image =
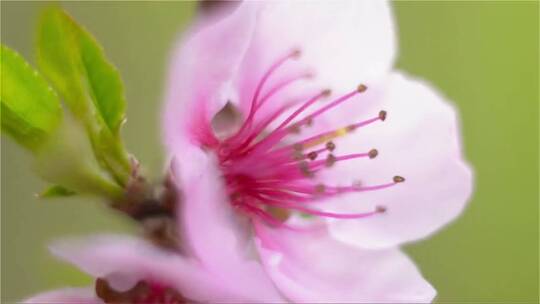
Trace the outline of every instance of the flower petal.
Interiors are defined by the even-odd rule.
[[[215,276],[224,286],[233,291],[245,301],[282,302],[283,299],[266,274],[258,261],[251,239],[251,229],[247,222],[242,222],[243,218],[238,217],[228,201],[221,175],[213,158],[197,148],[188,146],[182,153],[182,162],[177,163],[175,176],[180,182],[179,188],[183,190],[183,199],[179,213],[180,223],[179,230],[185,232],[185,237],[194,254]]]
[[[437,293],[429,283],[425,281],[413,263],[397,249],[381,250],[366,250],[358,249],[332,239],[324,228],[309,231],[295,231],[271,228],[258,222],[256,226],[259,241],[259,251],[267,269],[276,284],[286,296],[295,302],[322,303],[343,303],[347,302],[362,303],[419,303],[430,302]]]
[[[51,251],[60,258],[74,264],[84,271],[97,278],[106,278],[111,287],[119,291],[128,290],[140,280],[162,284],[168,287],[174,288],[187,298],[202,301],[216,301],[233,302],[242,299],[236,295],[212,273],[208,271],[195,261],[183,257],[176,253],[164,251],[146,242],[133,238],[110,235],[106,236],[95,236],[84,239],[59,241],[51,246]]]
[[[351,90],[361,83],[370,83],[382,77],[389,72],[393,65],[397,48],[391,8],[387,1],[374,0],[353,1],[275,1],[259,2],[258,12],[255,32],[238,74],[237,87],[243,111],[248,109],[260,81],[267,70],[277,61],[285,55],[296,49],[301,50],[301,57],[297,60],[285,64],[273,74],[262,92],[268,92],[271,87],[301,74],[312,73],[315,77],[310,82],[295,82],[274,96],[271,101],[266,103],[263,111],[271,111],[300,96],[313,95],[324,89],[330,88],[338,94]]]
[[[203,16],[192,29],[180,41],[173,54],[168,80],[165,109],[163,113],[165,138],[168,145],[173,145],[187,136],[191,140],[200,141],[210,123],[212,116],[218,111],[230,100],[236,100],[232,82],[251,40],[255,23],[255,9],[250,5],[242,5],[227,16]]]
[[[96,297],[94,290],[91,288],[65,288],[57,290],[45,292],[24,300],[23,303],[28,303],[43,304],[47,303],[54,304],[62,303],[63,304],[105,304],[102,300]]]
[[[385,92],[381,99],[371,98],[361,101],[361,107],[355,111],[367,117],[381,110],[385,110],[389,113],[386,120],[357,130],[352,134],[336,142],[336,154],[343,154],[368,151],[375,147],[380,154],[374,159],[359,159],[336,164],[333,168],[323,171],[320,178],[329,184],[349,185],[357,179],[363,187],[391,183],[393,176],[397,175],[405,177],[405,182],[380,190],[350,193],[325,201],[324,205],[338,211],[349,212],[372,211],[378,204],[388,208],[386,213],[359,220],[340,220],[331,222],[331,233],[340,240],[367,248],[382,248],[425,237],[432,233],[458,216],[463,209],[472,191],[472,171],[463,159],[461,153],[459,128],[455,111],[444,99],[423,82],[412,80],[396,72],[389,79],[387,87],[380,90]]]
[[[302,52],[301,61],[307,63],[316,73],[318,80],[336,90],[354,88],[359,82],[378,79],[386,74],[393,65],[396,49],[396,41],[391,9],[388,1],[353,1],[272,1],[264,4],[260,12],[253,44],[258,44],[258,57],[260,61],[272,61],[282,54],[295,47],[299,47]]]

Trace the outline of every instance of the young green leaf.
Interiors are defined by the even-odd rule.
[[[45,10],[41,17],[38,32],[38,62],[41,69],[60,93],[71,111],[78,120],[82,121],[92,142],[94,152],[101,166],[109,172],[117,181],[121,185],[125,185],[130,173],[130,165],[127,154],[120,139],[120,128],[125,116],[125,102],[121,80],[117,71],[107,60],[101,48],[92,36],[61,9],[53,7]]]
[[[118,137],[121,124],[125,119],[125,114],[126,102],[124,97],[123,86],[119,73],[106,59],[102,49],[89,33],[78,27],[79,39],[82,60],[94,102],[102,117],[113,134]]]
[[[18,54],[14,51],[3,45],[1,47],[1,77],[2,81],[1,94],[1,121],[2,131],[10,136],[20,144],[28,149],[35,151],[59,125],[63,114],[59,99],[41,75],[35,70]]]
[[[56,198],[72,196],[76,194],[76,192],[66,188],[60,185],[52,185],[39,194],[38,195],[39,198]]]

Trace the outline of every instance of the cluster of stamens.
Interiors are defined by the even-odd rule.
[[[344,214],[324,211],[311,207],[312,203],[345,193],[375,191],[385,189],[406,181],[402,176],[394,176],[391,182],[379,185],[365,186],[356,182],[349,186],[335,186],[317,183],[314,178],[320,171],[328,169],[338,162],[361,158],[374,159],[380,153],[375,149],[355,154],[335,155],[336,145],[333,140],[346,135],[358,129],[386,119],[387,115],[386,111],[381,111],[372,118],[321,133],[292,143],[286,138],[290,135],[298,135],[303,128],[309,128],[315,119],[367,90],[366,86],[362,84],[350,92],[335,99],[309,114],[305,115],[307,109],[331,94],[330,90],[323,90],[301,102],[290,102],[262,117],[256,117],[262,107],[270,98],[294,82],[312,77],[309,72],[282,81],[262,95],[263,87],[272,74],[287,61],[300,55],[299,51],[294,51],[273,64],[263,76],[255,90],[249,113],[235,134],[224,140],[213,139],[214,144],[211,148],[216,151],[229,194],[231,204],[250,215],[254,215],[274,225],[283,225],[284,215],[295,212],[316,216],[346,219],[363,218],[386,212],[386,206],[377,206],[372,212]],[[268,127],[289,111],[293,111],[274,128]]]

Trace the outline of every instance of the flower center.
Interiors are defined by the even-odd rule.
[[[333,154],[336,146],[332,140],[349,134],[355,130],[386,119],[387,112],[381,111],[369,119],[332,129],[322,133],[293,142],[290,138],[310,126],[314,120],[366,91],[367,87],[361,84],[349,92],[314,110],[308,110],[316,104],[331,95],[330,90],[322,90],[303,100],[285,103],[279,108],[272,111],[262,111],[263,107],[270,98],[294,83],[312,76],[308,73],[285,79],[269,89],[264,90],[269,78],[277,72],[286,62],[299,57],[300,51],[293,51],[276,61],[263,75],[256,88],[251,103],[249,112],[242,124],[232,136],[221,140],[211,140],[215,143],[211,148],[216,152],[226,184],[231,204],[251,216],[256,216],[273,225],[283,226],[285,220],[292,211],[315,216],[345,219],[353,219],[369,217],[386,211],[386,207],[378,206],[372,212],[343,214],[325,211],[312,207],[313,203],[331,197],[353,192],[377,191],[391,187],[404,181],[403,177],[395,176],[391,182],[378,185],[367,186],[356,184],[348,186],[333,186],[315,181],[315,176],[323,170],[328,170],[336,163],[360,158],[373,159],[379,154],[376,149],[343,155]]]

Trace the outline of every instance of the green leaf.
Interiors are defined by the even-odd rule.
[[[130,165],[127,154],[120,138],[120,127],[124,119],[126,106],[121,79],[117,71],[106,59],[102,49],[93,37],[61,9],[53,7],[45,10],[41,17],[38,32],[38,63],[42,71],[63,97],[68,107],[77,119],[82,121],[92,142],[94,152],[101,166],[105,169],[122,185],[126,183],[130,173]]]
[[[1,121],[2,131],[6,133],[23,146],[33,151],[37,149],[58,126],[62,118],[62,110],[59,99],[42,76],[27,63],[19,54],[3,45],[1,47],[1,78],[2,82],[1,91]]]
[[[38,61],[43,71],[67,98],[66,102],[70,103],[74,109],[90,110],[93,106],[111,132],[116,135],[125,116],[126,102],[124,96],[122,81],[118,72],[114,66],[108,62],[101,47],[91,35],[62,10],[57,8],[48,8],[44,12],[41,19],[38,36]],[[92,104],[85,104],[85,98],[90,97]]]
[[[55,198],[72,196],[76,194],[76,192],[66,188],[60,185],[54,185],[47,188],[37,196],[41,197],[39,198]]]
[[[119,73],[106,59],[102,49],[94,39],[85,31],[80,28],[80,42],[82,61],[86,72],[93,98],[100,113],[106,123],[113,134],[118,135],[121,125],[125,119],[125,114],[126,102],[124,97],[123,86]]]

